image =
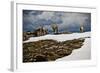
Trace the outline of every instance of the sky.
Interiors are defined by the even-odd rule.
[[[48,29],[49,32],[53,32],[52,31],[51,25],[54,24],[56,24],[58,27],[59,32],[67,32],[65,31],[70,32],[79,32],[79,28],[82,24],[84,27],[84,31],[91,31],[91,15],[90,13],[86,13],[72,12],[68,12],[54,11],[45,11],[31,10],[23,10],[23,30],[24,32],[29,31],[31,32],[36,30],[36,29],[40,27],[38,26],[42,26],[47,29]]]

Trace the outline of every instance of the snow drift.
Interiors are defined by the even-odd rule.
[[[71,61],[76,60],[87,60],[91,59],[91,38],[86,38],[84,43],[82,44],[84,44],[81,48],[73,50],[72,54],[68,56],[63,57],[56,60],[57,61],[68,61],[73,60]]]
[[[44,36],[34,37],[30,37],[28,40],[24,41],[24,43],[36,41],[48,39],[56,40],[60,42],[68,40],[71,40],[81,38],[90,37],[91,33],[89,32],[86,32],[82,33],[77,33],[67,34],[63,34],[55,35],[49,34]]]

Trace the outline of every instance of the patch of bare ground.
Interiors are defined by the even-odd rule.
[[[25,43],[23,43],[23,61],[24,63],[31,62],[39,62],[50,61],[54,61],[59,58],[63,58],[62,57],[70,55],[74,49],[78,49],[81,48],[85,39],[80,38],[80,39],[69,40],[67,41],[60,42],[53,40],[49,39],[51,40],[41,40],[33,42]]]

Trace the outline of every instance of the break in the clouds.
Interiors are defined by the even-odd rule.
[[[23,10],[23,30],[26,31],[33,31],[37,28],[42,25],[43,26],[49,30],[50,32],[51,28],[51,24],[57,24],[59,29],[59,31],[65,31],[78,32],[79,30],[80,25],[83,25],[85,29],[85,31],[90,31],[91,29],[91,14],[89,13],[84,13],[70,12],[65,12],[51,11],[44,11],[30,10]]]

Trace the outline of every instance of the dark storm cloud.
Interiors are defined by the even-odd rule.
[[[27,30],[30,31],[33,29],[34,30],[39,26],[43,25],[45,28],[45,25],[51,26],[49,25],[54,24],[61,24],[62,22],[61,18],[60,17],[61,15],[54,12],[47,13],[49,14],[44,16],[44,15],[42,14],[47,12],[39,11],[27,10],[23,10],[23,27],[26,32]],[[51,13],[52,13],[52,16],[48,15]],[[51,17],[50,18],[50,19],[47,18]],[[45,17],[46,16],[48,17]],[[42,18],[41,19],[41,17],[42,17]]]
[[[42,14],[43,11],[39,11],[27,10],[23,10],[24,15],[25,14],[36,15]]]
[[[49,30],[51,29],[50,26],[51,28],[51,24],[57,24],[59,28],[59,30],[67,30],[74,31],[76,30],[74,29],[79,30],[78,27],[79,29],[80,25],[85,25],[83,26],[87,29],[85,30],[90,30],[91,26],[91,14],[89,13],[82,13],[68,12],[56,12],[44,11],[30,10],[23,10],[23,25],[24,31],[28,31],[26,30],[30,31],[34,30],[40,26],[43,25],[45,27]]]

